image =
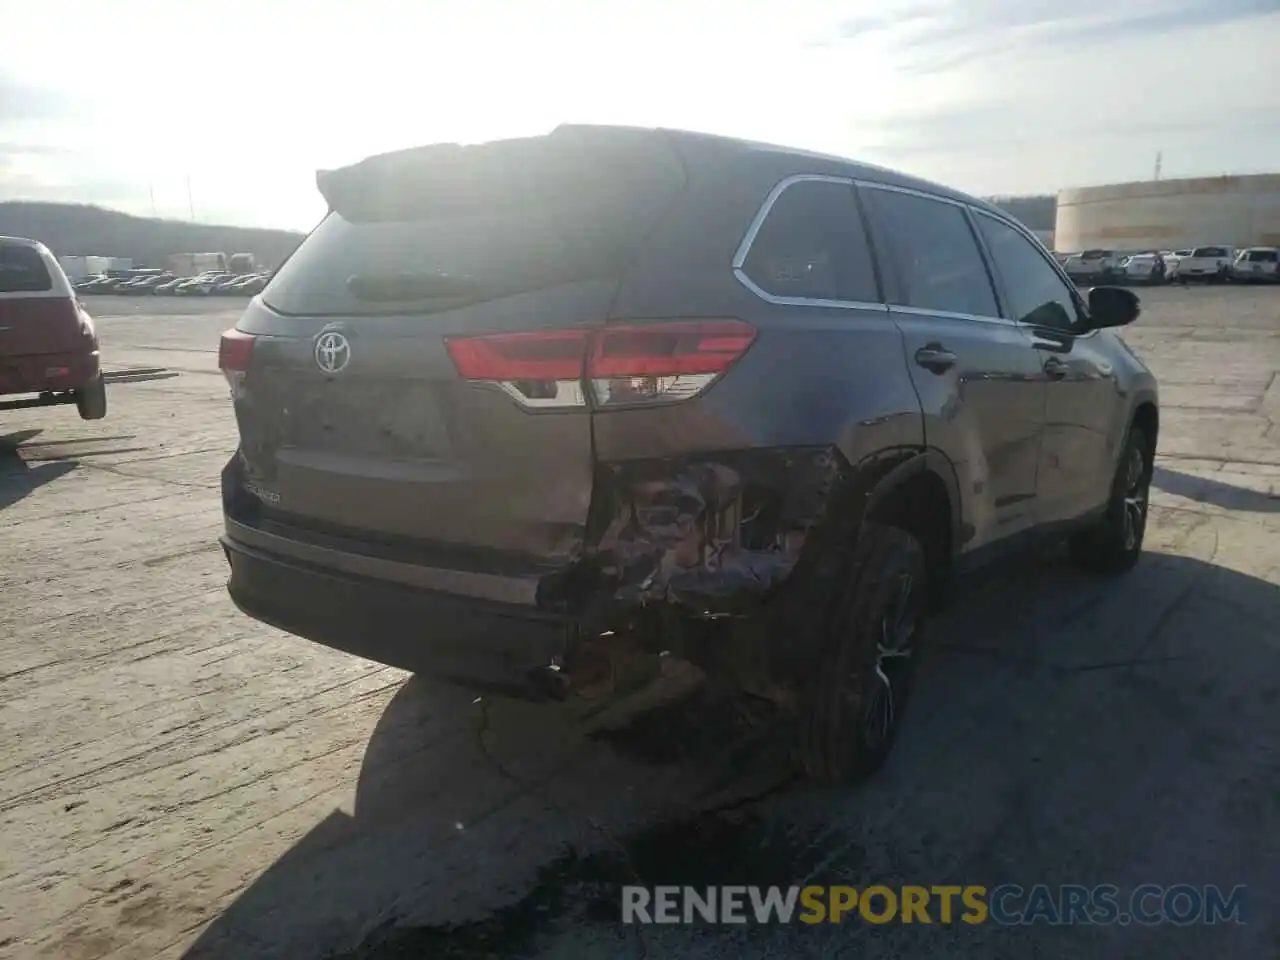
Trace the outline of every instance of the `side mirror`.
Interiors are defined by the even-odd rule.
[[[1090,318],[1089,326],[1096,329],[1126,326],[1137,319],[1141,311],[1139,297],[1132,291],[1123,287],[1103,286],[1090,289],[1088,296]]]

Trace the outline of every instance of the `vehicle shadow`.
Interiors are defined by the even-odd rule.
[[[413,679],[392,700],[366,748],[352,814],[334,812],[252,883],[203,933],[185,956],[392,960],[396,958],[843,955],[919,958],[972,953],[1009,959],[1030,956],[1264,956],[1280,931],[1276,926],[1011,927],[951,924],[735,927],[620,925],[620,884],[704,886],[710,884],[1067,884],[1216,883],[1280,890],[1280,758],[1270,734],[1280,699],[1280,586],[1215,564],[1216,535],[1196,524],[1174,533],[1180,554],[1153,552],[1120,581],[1086,577],[1053,554],[1002,572],[932,626],[930,651],[895,756],[873,780],[857,788],[821,788],[791,782],[769,749],[735,772],[763,788],[707,810],[707,770],[724,759],[716,752],[678,751],[679,761],[662,763],[612,742],[573,741],[566,728],[521,708],[481,712],[462,695]],[[442,749],[438,730],[452,715],[457,735]],[[677,718],[666,735],[683,741],[690,728]]]
[[[71,459],[46,462],[28,463],[19,452],[21,445],[41,433],[41,429],[31,429],[0,436],[0,510],[7,508],[25,497],[43,485],[75,469],[76,463]]]
[[[103,374],[103,379],[109,384],[140,383],[179,377],[181,372],[160,368],[138,368],[115,371],[108,371]]]
[[[1280,494],[1271,494],[1237,486],[1207,477],[1189,474],[1157,466],[1153,472],[1152,485],[1165,492],[1228,509],[1258,513],[1280,512]]]

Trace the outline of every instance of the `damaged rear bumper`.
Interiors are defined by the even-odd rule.
[[[748,615],[771,596],[815,546],[818,532],[835,531],[847,461],[833,448],[785,448],[674,460],[626,462],[602,468],[581,556],[560,569],[510,577],[424,566],[279,535],[227,513],[221,542],[231,567],[228,591],[242,612],[295,635],[379,662],[497,692],[528,697],[532,680],[553,665],[569,688],[595,684],[602,675],[617,676],[619,663],[664,651],[685,656],[687,644],[664,628],[656,637],[636,627],[653,611],[667,627],[684,621]]]

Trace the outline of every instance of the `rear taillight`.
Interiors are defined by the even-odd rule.
[[[218,366],[226,378],[232,390],[233,396],[237,394],[250,364],[255,336],[236,329],[231,329],[224,332],[220,337]]]
[[[456,368],[465,379],[482,381],[549,380],[577,380],[581,378],[587,338],[586,331],[559,330],[542,333],[519,333],[447,339],[448,348]]]
[[[585,382],[597,407],[681,401],[701,394],[736,362],[754,341],[755,329],[748,324],[734,320],[641,323],[611,326],[594,330],[562,330],[446,338],[446,345],[458,373],[467,380],[494,383],[527,408],[586,406]]]

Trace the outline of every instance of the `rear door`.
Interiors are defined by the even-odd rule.
[[[232,375],[246,480],[271,515],[288,524],[411,549],[452,545],[451,564],[472,569],[564,562],[580,549],[593,491],[592,427],[582,383],[586,332],[603,326],[628,255],[683,187],[683,170],[661,134],[649,131],[573,131],[470,148],[447,146],[380,157],[329,176],[321,185],[333,209],[249,307],[234,336],[252,338],[247,370]]]
[[[944,452],[954,464],[973,530],[966,550],[989,545],[1030,527],[1035,521],[1036,472],[1045,401],[1037,354],[1024,329],[1000,315],[996,294],[965,207],[949,200],[872,184],[858,185],[873,224],[877,249],[888,255],[891,314],[905,336],[909,367],[925,416],[926,443]]]
[[[70,286],[51,254],[35,244],[0,240],[0,359],[63,353],[75,350],[81,345],[80,318]]]

